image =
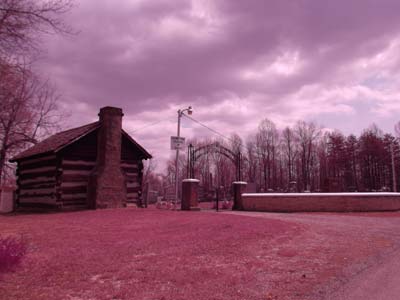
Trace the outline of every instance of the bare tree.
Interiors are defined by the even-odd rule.
[[[0,56],[6,57],[30,54],[39,49],[39,36],[43,33],[62,33],[71,31],[62,20],[61,16],[71,9],[71,0],[46,0],[42,1],[32,0],[0,0]]]
[[[399,138],[400,138],[400,121],[399,121],[395,124],[394,128],[396,137]]]
[[[27,63],[39,52],[40,36],[45,33],[63,33],[72,32],[63,22],[62,17],[71,7],[71,0],[0,0],[0,180],[3,180],[7,158],[14,153],[21,150],[27,146],[35,143],[39,139],[45,136],[58,127],[60,118],[58,114],[57,103],[58,97],[53,86],[46,80],[42,80],[32,72],[31,66]]]
[[[296,136],[292,129],[290,127],[286,127],[282,132],[282,146],[285,158],[287,162],[288,184],[294,179],[294,163],[297,153]]]
[[[266,190],[271,188],[275,188],[275,164],[276,148],[279,135],[275,124],[271,121],[267,119],[263,119],[260,123],[258,127],[258,131],[256,137],[257,151],[263,166],[263,173],[264,189]]]
[[[142,180],[143,187],[144,186],[148,183],[151,183],[155,175],[155,171],[157,167],[157,162],[155,159],[145,160],[144,164]]]
[[[300,152],[301,166],[301,172],[303,184],[303,189],[309,190],[311,185],[311,168],[314,162],[314,151],[315,143],[320,136],[321,132],[320,128],[314,123],[312,122],[298,121],[296,125],[295,131],[299,141]]]
[[[231,134],[228,147],[229,148],[236,154],[236,153],[243,152],[243,149],[244,147],[242,138],[236,133],[232,133],[234,134]]]
[[[352,134],[346,138],[345,144],[346,148],[347,169],[348,169],[346,181],[347,188],[351,189],[352,190],[359,190],[358,179],[358,170],[359,164],[357,163],[358,157],[358,141],[356,136]]]
[[[246,142],[246,158],[245,163],[246,171],[247,178],[249,182],[254,182],[255,184],[257,177],[257,171],[259,164],[258,165],[257,154],[255,136],[251,135],[253,136],[248,137],[247,141]]]
[[[58,112],[57,105],[58,96],[52,86],[47,81],[43,82],[31,72],[27,69],[22,68],[18,66],[4,65],[0,65],[0,171],[0,177],[2,180],[7,159],[17,151],[19,151],[27,146],[34,144],[41,138],[58,128],[61,118]]]

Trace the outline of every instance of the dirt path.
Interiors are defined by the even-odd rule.
[[[400,228],[400,213],[394,213],[348,214],[278,214],[251,212],[225,212],[232,214],[245,215],[251,217],[255,217],[289,221],[313,226],[315,231],[320,232],[326,232],[326,230],[333,230],[331,234],[337,234],[341,232],[355,233],[361,236],[366,233],[375,235],[390,241],[390,247],[383,247],[381,252],[375,253],[371,255],[364,255],[360,253],[362,260],[356,263],[345,266],[339,279],[328,281],[326,285],[318,288],[313,298],[327,300],[396,300],[400,299],[400,234],[398,229]],[[347,237],[343,236],[345,242]],[[353,250],[349,248],[349,253]]]
[[[387,257],[372,267],[368,268],[361,273],[352,278],[349,283],[343,286],[339,291],[328,296],[325,300],[375,300],[379,299],[390,300],[396,300],[400,299],[400,253],[397,253],[390,257]]]

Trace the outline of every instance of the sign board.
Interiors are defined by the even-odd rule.
[[[185,144],[185,139],[186,138],[182,137],[171,136],[171,150],[183,149],[183,148]]]

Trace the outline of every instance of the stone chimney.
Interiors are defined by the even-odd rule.
[[[88,192],[89,204],[90,208],[114,208],[126,206],[126,186],[125,177],[121,169],[121,147],[122,119],[123,113],[121,108],[109,107],[104,107],[100,109],[99,118],[100,126],[97,138],[97,161],[96,166],[89,180],[89,188]]]

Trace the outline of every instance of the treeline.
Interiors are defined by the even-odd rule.
[[[242,156],[241,167],[242,180],[247,181],[256,192],[351,192],[355,191],[366,192],[399,190],[399,180],[397,180],[396,190],[393,183],[400,172],[400,148],[399,141],[392,134],[384,133],[374,124],[363,131],[359,137],[352,134],[347,136],[338,131],[328,131],[311,122],[298,121],[293,127],[287,127],[280,131],[271,120],[264,119],[259,125],[256,133],[243,141],[237,133],[225,140],[221,140],[217,142],[235,153],[240,151]],[[195,178],[200,179],[202,186],[207,189],[211,189],[216,186],[224,186],[228,191],[233,180],[237,180],[234,163],[219,151],[210,151],[197,160],[195,166]],[[186,154],[180,156],[180,179],[187,177],[188,171]],[[174,164],[171,160],[167,167],[167,182],[173,183],[175,178]],[[204,141],[192,140],[191,143],[196,147],[215,142],[217,140],[208,140]]]

